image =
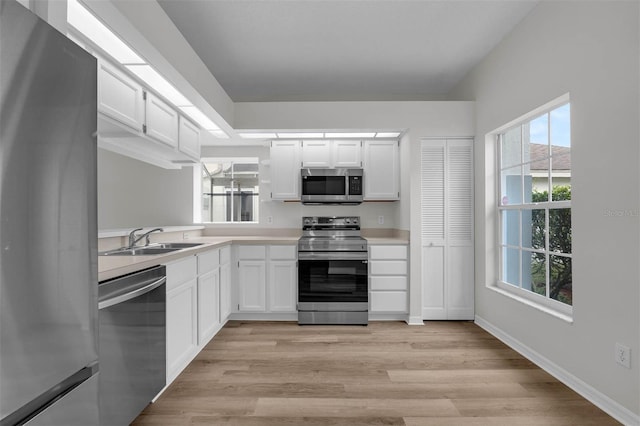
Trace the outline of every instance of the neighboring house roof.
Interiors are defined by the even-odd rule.
[[[560,146],[552,146],[553,170],[571,170],[571,148]],[[549,170],[548,149],[547,145],[535,144],[530,144],[530,158],[540,158],[541,160],[532,162],[531,165],[530,170]]]

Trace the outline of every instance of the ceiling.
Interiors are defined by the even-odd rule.
[[[537,1],[381,0],[157,0],[162,7],[234,102],[255,101],[380,101],[441,99],[527,15],[535,5]]]

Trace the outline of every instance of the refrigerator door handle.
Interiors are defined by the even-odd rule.
[[[130,292],[107,299],[98,303],[98,309],[103,309],[132,299],[142,295],[151,291],[162,285],[166,282],[166,277],[161,277],[161,278],[149,284],[142,287],[136,289]]]

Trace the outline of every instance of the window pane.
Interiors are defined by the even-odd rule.
[[[502,244],[507,245],[516,246],[516,247],[520,245],[519,229],[520,225],[519,216],[520,216],[520,212],[516,210],[502,210]]]
[[[523,269],[522,280],[523,278],[522,288],[536,293],[541,295],[546,296],[546,267],[545,254],[526,251],[522,251],[522,265]]]
[[[502,278],[504,282],[520,287],[520,250],[516,249],[509,248],[503,247],[503,265]]]
[[[570,207],[565,209],[549,209],[549,251],[570,254],[572,253],[571,248],[572,241],[571,218],[571,211]]]
[[[510,130],[503,134],[502,138],[501,165],[502,168],[506,168],[512,166],[522,163],[521,151],[522,147],[521,127],[519,126]]]
[[[512,205],[521,204],[523,199],[522,196],[522,185],[521,166],[511,168],[501,171],[501,205]]]
[[[552,158],[552,170],[551,174],[552,182],[552,201],[571,200],[571,156],[568,148],[560,147],[554,147],[554,155]]]
[[[531,210],[522,210],[522,247],[540,250],[545,250],[545,209],[535,209]]]
[[[570,117],[570,105],[566,104],[550,112],[550,131],[551,139],[550,144],[553,146],[560,146],[570,148],[571,146]]]
[[[572,259],[568,257],[552,255],[550,257],[550,298],[567,304],[572,305]]]
[[[536,162],[549,157],[549,143],[548,139],[549,125],[549,118],[548,114],[545,114],[527,123],[523,126],[525,135],[524,148],[524,162]],[[531,167],[535,169],[537,167]]]

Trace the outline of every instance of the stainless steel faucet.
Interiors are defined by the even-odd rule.
[[[150,245],[150,234],[157,231],[162,232],[164,231],[163,228],[155,228],[150,230],[139,236],[135,234],[137,231],[140,231],[144,228],[139,228],[132,230],[129,234],[129,244],[127,248],[133,248],[140,241],[144,238],[146,238],[145,245]]]

